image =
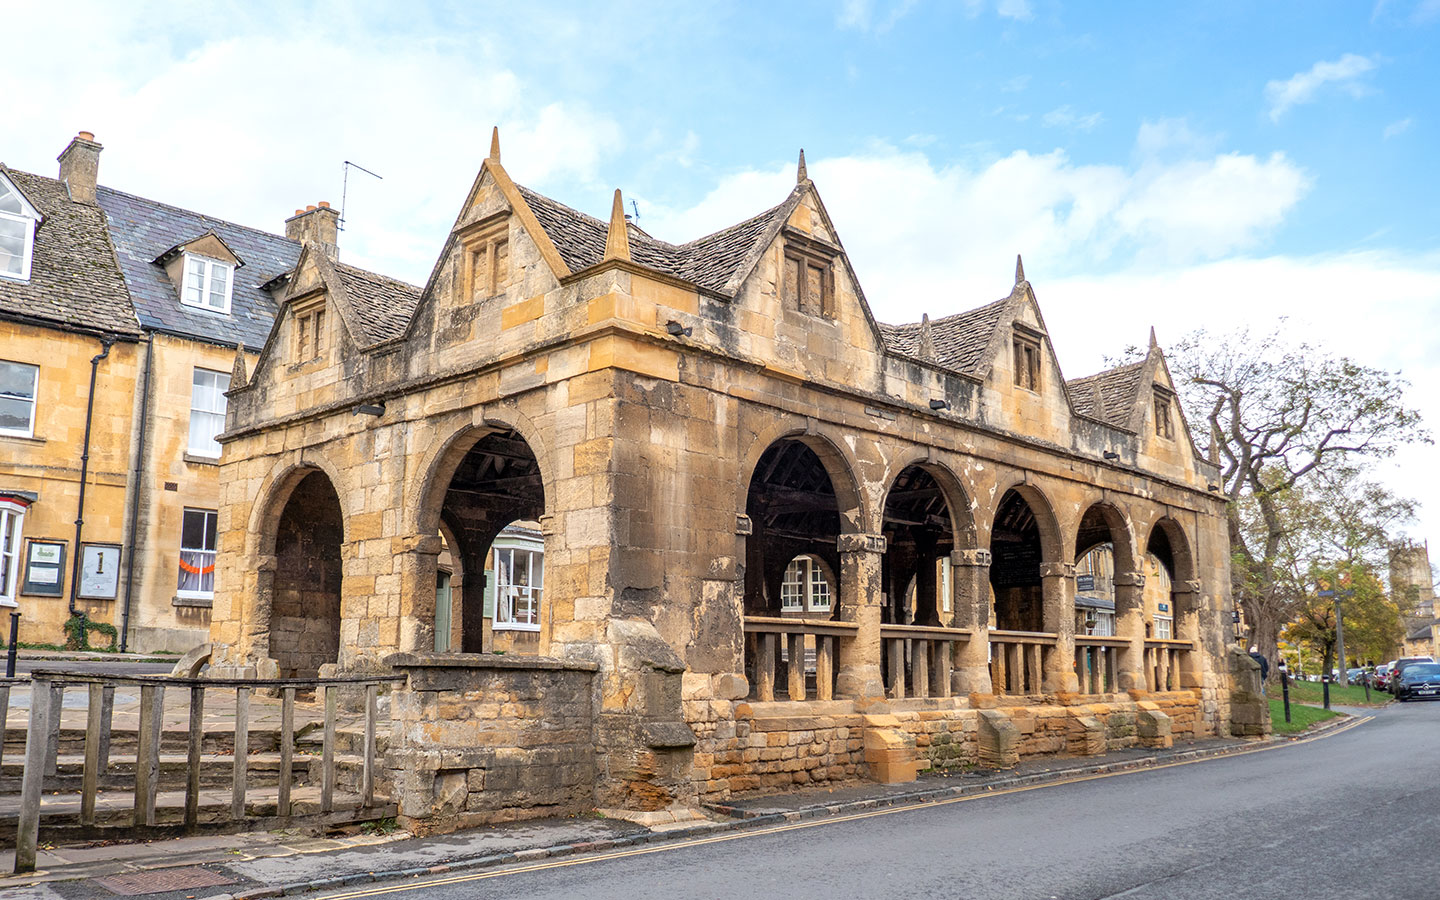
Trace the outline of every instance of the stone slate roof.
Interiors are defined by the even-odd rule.
[[[281,236],[100,186],[97,200],[108,220],[111,237],[140,323],[145,329],[172,333],[228,345],[242,342],[249,348],[262,347],[267,340],[277,309],[276,299],[259,287],[295,267],[302,245]],[[234,271],[231,308],[229,315],[182,305],[178,289],[154,260],[169,249],[199,237],[213,230],[244,264]]]
[[[0,167],[5,174],[43,218],[36,231],[29,282],[0,278],[0,315],[16,315],[61,325],[137,337],[141,334],[105,225],[104,215],[97,207],[71,201],[66,186],[59,180]]]
[[[421,297],[421,288],[372,272],[336,262],[334,268],[343,285],[353,318],[363,333],[355,336],[361,345],[371,345],[400,336],[404,331]]]
[[[787,215],[793,201],[787,201],[738,224],[678,246],[656,239],[632,225],[628,233],[632,260],[638,264],[721,295],[732,296],[738,286],[736,276],[743,276]],[[517,187],[569,269],[576,272],[597,264],[603,257],[609,223],[570,208],[523,186]]]
[[[981,307],[930,321],[930,331],[936,357],[929,361],[958,372],[976,374],[987,362],[985,351],[995,330],[999,325],[1011,300],[1006,298]],[[912,323],[898,326],[881,324],[880,329],[887,346],[892,352],[918,358],[921,338],[921,323]]]
[[[1440,619],[1426,620],[1418,624],[1411,623],[1411,629],[1407,635],[1407,640],[1424,640],[1430,637],[1431,629],[1433,625],[1440,624]]]
[[[1143,361],[1066,382],[1073,406],[1078,414],[1101,421],[1118,428],[1127,428],[1134,408],[1145,364]]]

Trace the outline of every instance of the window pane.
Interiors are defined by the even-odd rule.
[[[0,271],[17,275],[23,273],[23,263],[29,236],[29,221],[0,218]]]
[[[205,550],[214,551],[217,549],[217,537],[218,513],[214,512],[206,512],[205,517]]]
[[[34,404],[30,401],[0,396],[0,429],[11,431],[30,432]]]
[[[23,214],[23,208],[18,197],[14,191],[7,185],[0,183],[0,212],[5,212],[17,214]]]
[[[225,308],[228,302],[229,290],[230,268],[226,265],[212,262],[209,298],[209,304],[213,307],[219,309]]]
[[[35,388],[38,370],[36,366],[17,363],[0,361],[0,395],[17,398],[33,399],[35,394]]]
[[[181,543],[182,549],[204,549],[205,517],[204,511],[187,509],[183,512]]]

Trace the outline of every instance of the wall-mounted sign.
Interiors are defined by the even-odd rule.
[[[25,578],[21,588],[22,594],[58,597],[63,595],[63,576],[66,552],[65,542],[31,540],[27,546]]]
[[[1095,588],[1095,578],[1093,574],[1081,574],[1076,576],[1076,587],[1078,591],[1093,591]]]
[[[1158,605],[1158,610],[1161,612],[1169,612],[1169,604],[1165,602],[1159,602]]]
[[[78,596],[87,599],[116,599],[118,592],[118,583],[121,546],[112,544],[86,544],[82,545],[81,573]]]

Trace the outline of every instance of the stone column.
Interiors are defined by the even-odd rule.
[[[973,632],[970,641],[957,645],[951,678],[952,693],[958,696],[993,693],[989,666],[988,643],[989,621],[989,573],[992,557],[989,549],[956,550],[951,553],[953,606],[952,627],[969,629]]]
[[[1080,687],[1075,673],[1074,614],[1075,566],[1068,563],[1045,563],[1041,565],[1043,630],[1057,634],[1056,645],[1043,664],[1042,687],[1045,693],[1077,692]]]
[[[1144,670],[1144,647],[1145,637],[1143,599],[1145,576],[1141,571],[1128,572],[1116,572],[1114,578],[1116,635],[1128,640],[1128,646],[1121,651],[1117,667],[1118,687],[1124,691],[1142,691],[1146,689]]]
[[[1178,683],[1181,688],[1203,688],[1203,666],[1204,654],[1200,621],[1200,606],[1202,601],[1201,582],[1196,579],[1172,583],[1172,602],[1174,621],[1174,633],[1177,639],[1190,641],[1193,649],[1182,660]]]
[[[442,541],[438,534],[430,535],[416,535],[395,539],[392,544],[396,555],[395,570],[400,574],[401,594],[398,607],[399,625],[399,646],[392,648],[373,648],[371,652],[378,659],[396,651],[410,653],[431,653],[434,649],[434,636],[437,560],[442,548]],[[468,567],[465,571],[467,583],[470,572]]]
[[[838,697],[860,701],[883,700],[885,693],[881,673],[881,627],[882,565],[886,542],[883,535],[859,533],[840,534],[837,540],[841,561],[839,594],[841,621],[857,623],[858,627],[855,637],[841,639],[837,692]]]

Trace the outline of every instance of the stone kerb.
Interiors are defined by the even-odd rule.
[[[392,738],[383,762],[395,785],[400,817],[407,828],[423,833],[443,832],[493,822],[582,813],[594,806],[596,779],[594,735],[594,679],[598,668],[593,662],[487,654],[439,654],[399,653],[387,657],[386,663],[408,678],[391,699]]]

